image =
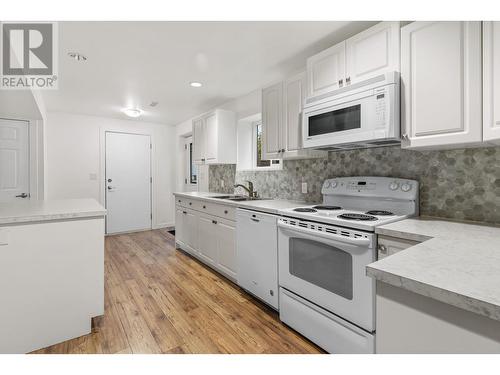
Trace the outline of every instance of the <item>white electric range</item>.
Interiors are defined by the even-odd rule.
[[[365,267],[376,260],[377,239],[374,231],[376,226],[400,220],[418,214],[418,197],[419,185],[417,181],[397,178],[377,177],[345,177],[326,180],[322,186],[323,201],[321,205],[303,206],[279,211],[281,216],[278,220],[279,277],[280,293],[280,319],[331,353],[373,353],[375,338],[375,282],[365,274]]]

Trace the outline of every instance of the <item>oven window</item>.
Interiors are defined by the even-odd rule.
[[[353,106],[309,117],[308,122],[308,136],[314,136],[324,134],[332,133],[354,129],[361,128],[361,104]]]
[[[292,275],[338,295],[350,300],[352,300],[353,294],[352,255],[333,246],[332,246],[315,241],[298,238],[290,238],[289,247],[289,271]]]

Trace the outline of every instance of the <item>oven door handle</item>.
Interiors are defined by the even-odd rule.
[[[278,221],[278,227],[284,228],[294,232],[302,233],[310,235],[332,241],[336,241],[358,246],[369,246],[372,241],[368,238],[355,238],[338,235],[334,234],[326,233],[318,231],[287,224]]]

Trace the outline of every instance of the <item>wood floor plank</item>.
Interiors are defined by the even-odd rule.
[[[192,353],[322,353],[323,351],[294,331],[280,322],[276,312],[246,293],[236,285],[190,256],[175,248],[173,236],[164,229],[105,237],[105,315],[94,319],[91,334],[42,349],[34,353],[169,353],[173,354]]]

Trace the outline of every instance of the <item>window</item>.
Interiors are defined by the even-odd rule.
[[[191,141],[189,144],[189,155],[190,183],[193,184],[197,184],[197,166],[193,161],[193,144]]]
[[[254,169],[281,169],[281,159],[273,159],[267,160],[263,159],[262,129],[262,124],[260,121],[253,124],[253,135],[255,142],[253,149],[255,154],[253,158],[254,162]]]

